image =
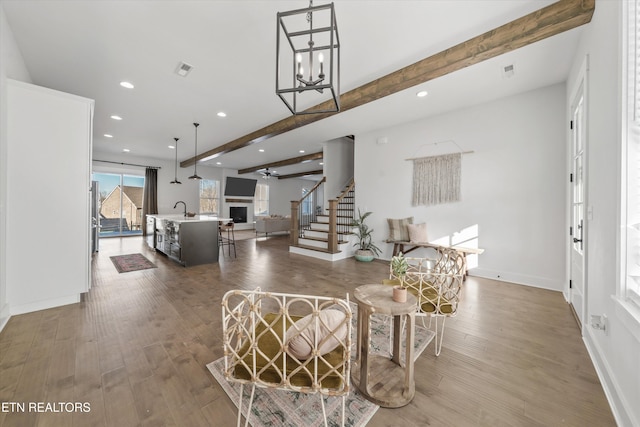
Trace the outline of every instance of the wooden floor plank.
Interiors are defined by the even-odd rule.
[[[161,392],[162,384],[155,375],[136,383],[133,388],[135,399],[135,404],[138,415],[143,425],[181,425],[174,421]]]
[[[343,297],[362,284],[378,283],[388,275],[388,262],[362,263],[349,259],[332,263],[289,253],[286,236],[237,241],[237,257],[222,256],[219,263],[185,268],[148,249],[140,237],[102,239],[100,252],[93,257],[93,287],[81,303],[12,317],[0,335],[0,398],[4,401],[28,402],[61,399],[90,403],[91,412],[72,413],[72,426],[174,425],[187,426],[235,425],[236,408],[206,368],[206,364],[222,356],[220,298],[230,289],[252,289]],[[447,320],[442,354],[436,358],[432,343],[418,359],[415,366],[416,396],[410,404],[400,409],[379,408],[368,426],[514,426],[583,425],[612,426],[616,423],[569,308],[560,293],[469,276],[464,286],[458,317]],[[69,425],[69,418],[48,414],[9,412],[0,414],[0,426]],[[158,268],[118,274],[108,256],[141,252]]]
[[[134,403],[134,396],[128,380],[126,369],[123,366],[102,374],[102,382],[105,406],[106,421],[106,425],[112,427],[129,426],[138,425],[140,421],[137,414]]]

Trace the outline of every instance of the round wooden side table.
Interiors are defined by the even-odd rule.
[[[384,285],[371,284],[358,287],[354,292],[354,298],[358,306],[358,325],[356,359],[351,371],[352,380],[361,393],[369,400],[383,407],[394,408],[404,406],[411,402],[415,394],[414,369],[414,326],[417,301],[413,295],[408,294],[406,303],[395,303],[392,298],[392,287]],[[392,357],[381,355],[370,354],[370,318],[372,314],[383,314],[393,316],[394,343]],[[402,317],[406,317],[406,344],[404,367],[401,362]]]

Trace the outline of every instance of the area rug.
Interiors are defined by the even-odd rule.
[[[115,256],[111,256],[110,258],[118,272],[121,273],[147,269],[154,268],[158,267],[150,261],[143,255],[139,253],[134,253],[136,254],[131,254]]]
[[[302,426],[309,427],[324,426],[321,405],[318,395],[310,395],[302,393],[256,388],[250,421],[253,427],[295,427]],[[379,407],[362,397],[354,385],[346,399],[345,425],[349,427],[365,426],[375,413]],[[371,321],[371,353],[389,354],[389,346],[390,322],[386,321],[387,317],[380,315],[373,315]],[[224,357],[208,364],[207,367],[237,408],[240,385],[236,383],[230,383],[223,377]],[[435,335],[433,332],[420,326],[415,327],[415,359],[423,352]],[[342,398],[324,397],[325,408],[330,425],[334,425],[336,420],[340,420],[342,408]],[[355,358],[357,330],[357,305],[350,302],[353,311],[352,338],[352,354]],[[251,390],[251,386],[245,386],[243,392],[243,413],[245,417]]]

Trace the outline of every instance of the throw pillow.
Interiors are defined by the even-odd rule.
[[[409,241],[409,236],[407,228],[407,225],[413,223],[413,217],[410,217],[402,219],[387,219],[389,227],[389,235],[388,240],[393,241]]]
[[[420,224],[409,224],[407,225],[409,237],[409,241],[412,243],[428,243],[427,236],[427,232],[426,223],[422,223]]]
[[[346,314],[339,310],[331,309],[322,310],[318,315],[319,322],[318,326],[319,334],[317,338],[319,355],[323,355],[330,352],[340,345],[340,342],[345,342],[347,331]],[[296,322],[287,330],[285,338],[288,348],[288,353],[300,360],[305,360],[311,357],[315,342],[316,322],[313,314],[309,314]]]

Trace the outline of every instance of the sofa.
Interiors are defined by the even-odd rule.
[[[277,216],[266,216],[262,217],[256,217],[255,228],[256,234],[264,233],[266,237],[269,233],[280,232],[289,232],[291,228],[291,219],[287,217]]]

